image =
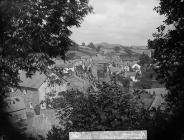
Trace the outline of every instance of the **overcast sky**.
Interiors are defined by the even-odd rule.
[[[79,28],[72,28],[73,33],[71,37],[74,41],[80,44],[83,42],[87,43],[91,42],[96,43],[105,42],[117,44],[128,45],[147,45],[147,40],[152,37],[152,33],[156,32],[156,28],[160,25],[164,19],[164,18],[154,11],[153,12],[153,8],[158,5],[159,0],[89,0],[91,5],[94,9],[94,14],[91,14],[85,17],[84,20]]]

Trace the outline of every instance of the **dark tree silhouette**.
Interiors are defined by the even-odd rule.
[[[17,86],[17,78],[18,70],[25,70],[29,74],[36,71],[36,70],[44,72],[46,66],[52,63],[51,59],[57,56],[59,56],[64,59],[69,46],[71,46],[75,43],[68,37],[73,33],[69,30],[69,27],[75,26],[79,27],[82,20],[84,16],[91,12],[91,7],[88,6],[88,0],[76,1],[63,1],[65,0],[57,1],[36,0],[30,1],[14,1],[2,0],[0,3],[1,10],[0,11],[1,15],[0,20],[1,28],[0,51],[1,49],[0,60],[1,72],[0,81],[1,89],[7,86]]]
[[[102,47],[103,46],[98,45],[96,49],[97,52],[101,52],[100,51]]]
[[[115,52],[118,53],[120,52],[121,48],[119,46],[115,46],[114,49]]]
[[[143,54],[140,55],[139,60],[139,65],[141,65],[142,66],[151,64],[152,61],[150,57],[147,55],[143,53]]]
[[[19,80],[18,74],[19,70],[23,70],[27,72],[27,76],[31,76],[35,71],[46,72],[47,66],[53,64],[52,58],[59,56],[63,59],[65,59],[65,54],[67,51],[69,46],[71,46],[75,43],[68,37],[72,34],[70,27],[75,26],[79,27],[84,17],[93,10],[88,4],[88,0],[73,0],[69,1],[65,0],[24,0],[26,1],[18,0],[1,0],[0,3],[0,90],[1,96],[6,92],[9,87],[17,87]],[[11,128],[7,127],[7,129],[3,128],[0,130],[0,134],[5,133],[11,139],[18,134],[14,134]],[[1,116],[0,123],[0,127],[6,126],[7,121],[5,121],[5,117]],[[2,103],[2,97],[1,99],[0,103]]]
[[[165,82],[166,88],[170,91],[167,98],[169,102],[170,109],[173,113],[172,120],[171,118],[170,122],[167,127],[168,127],[162,135],[165,135],[166,138],[173,139],[184,139],[184,126],[180,124],[184,124],[184,120],[183,116],[184,112],[184,81],[183,77],[184,73],[184,59],[183,55],[184,51],[184,37],[183,39],[184,33],[184,0],[160,0],[160,5],[154,9],[161,15],[165,15],[166,19],[163,24],[157,28],[158,32],[153,35],[154,39],[148,41],[149,48],[154,50],[153,60],[154,58],[155,65],[157,65],[156,72],[158,73],[158,77],[164,84]]]
[[[92,42],[88,44],[88,47],[94,50],[97,48],[95,46]]]
[[[113,131],[128,130],[132,130],[147,129],[142,124],[143,120],[145,120],[150,117],[148,112],[143,107],[143,105],[138,98],[138,95],[134,95],[128,92],[125,92],[121,86],[117,85],[115,81],[110,84],[106,83],[98,84],[98,89],[99,89],[96,93],[88,94],[82,93],[78,91],[68,91],[61,94],[62,96],[54,101],[50,102],[52,106],[58,110],[63,110],[58,112],[58,116],[60,120],[60,124],[61,124],[67,128],[63,130],[59,129],[53,128],[48,135],[48,139],[56,138],[58,135],[58,138],[68,139],[68,132],[95,131]],[[65,132],[65,135],[62,133]]]

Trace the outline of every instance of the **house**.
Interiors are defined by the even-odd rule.
[[[155,97],[149,109],[150,110],[154,108],[157,109],[160,107],[161,110],[164,110],[164,105],[165,101],[163,96],[159,95],[155,95]]]
[[[132,66],[132,70],[133,68],[136,72],[141,70],[141,66],[137,64],[135,64]]]
[[[130,67],[126,65],[124,68],[125,73],[126,72],[129,72],[130,71]]]
[[[150,94],[153,95],[153,94],[158,95],[166,95],[168,92],[169,91],[165,88],[152,88],[150,89],[143,89],[146,91]]]
[[[125,77],[130,77],[128,78],[132,79],[133,82],[138,82],[137,78],[136,77],[137,73],[135,72],[125,72],[124,76],[125,74]]]
[[[115,73],[116,74],[120,73],[122,71],[121,68],[115,67],[109,67],[109,72],[110,70],[111,74]]]
[[[20,74],[19,74],[21,82],[19,84],[20,89],[14,89],[14,93],[13,94],[9,93],[6,94],[11,97],[15,96],[19,96],[23,98],[25,103],[26,107],[27,110],[31,110],[35,108],[35,106],[40,104],[45,98],[48,93],[54,93],[57,95],[58,92],[64,91],[66,90],[66,86],[65,84],[59,85],[55,83],[55,84],[50,85],[49,78],[44,74],[42,74],[38,72],[34,73],[31,78],[27,77],[25,72],[24,71],[20,71]],[[42,106],[40,107],[43,109],[46,107]]]
[[[141,107],[143,104],[144,109],[145,109],[149,110],[154,100],[155,96],[153,95],[151,95],[146,92],[142,90],[137,90],[138,96],[137,100],[139,100],[141,104],[140,103]]]
[[[130,65],[131,66],[137,63],[138,63],[139,59],[139,56],[137,55],[129,56],[131,55],[122,55],[120,56],[122,60],[125,65]]]
[[[150,110],[153,108],[157,109],[159,106],[162,111],[165,107],[164,108],[165,98],[164,100],[166,94],[167,95],[168,94],[168,90],[165,88],[152,88],[150,89],[144,89],[148,94],[153,95],[155,96],[154,100],[151,106],[150,105]]]

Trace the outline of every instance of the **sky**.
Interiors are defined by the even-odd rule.
[[[142,46],[147,46],[147,40],[152,38],[152,34],[155,32],[157,27],[162,24],[164,17],[159,15],[153,8],[159,4],[159,0],[89,0],[89,3],[93,8],[94,13],[87,15],[84,19],[79,28],[72,28],[73,33],[70,38],[76,42],[76,43],[80,44],[83,42],[87,44],[91,42],[95,43],[106,42],[114,44],[120,44],[129,46],[133,45]]]

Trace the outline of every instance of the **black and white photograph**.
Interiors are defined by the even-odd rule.
[[[184,0],[0,0],[0,140],[166,140],[184,140]]]

